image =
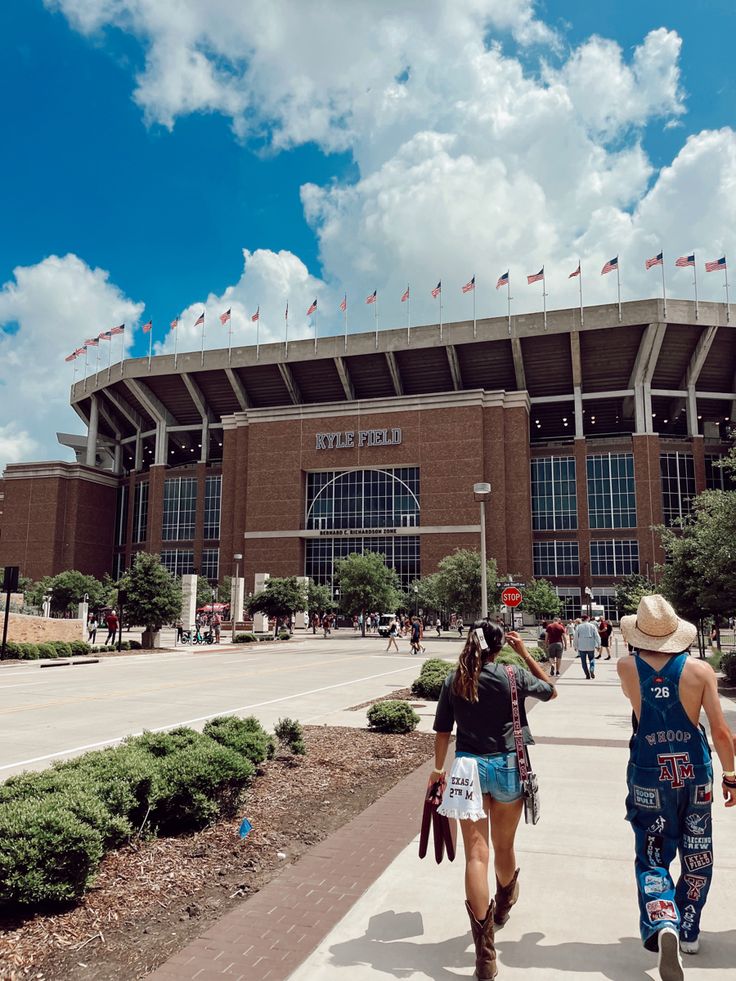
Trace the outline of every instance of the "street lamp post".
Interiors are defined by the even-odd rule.
[[[239,577],[239,564],[243,557],[242,553],[236,553],[232,556],[236,563],[236,570],[235,575],[236,581]]]
[[[419,589],[417,585],[414,585],[413,589],[414,593],[414,601],[415,599],[414,608],[414,615],[417,616],[418,602],[418,595]]]
[[[473,485],[473,490],[476,501],[480,503],[480,550],[481,572],[481,617],[485,619],[488,615],[487,561],[486,556],[485,504],[491,492],[491,485],[487,482],[478,482]]]

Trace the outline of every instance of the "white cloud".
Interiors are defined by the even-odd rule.
[[[615,41],[595,36],[564,54],[557,34],[536,15],[532,0],[405,0],[397,6],[367,4],[360,0],[328,0],[318,5],[275,0],[45,0],[86,35],[116,27],[138,36],[146,53],[134,94],[148,121],[173,126],[180,115],[201,111],[222,112],[244,140],[256,134],[278,150],[313,141],[325,151],[350,150],[358,173],[356,180],[302,186],[302,205],[319,241],[323,280],[311,277],[300,259],[286,252],[246,251],[243,276],[222,295],[207,297],[208,345],[224,343],[226,332],[215,318],[232,305],[235,337],[254,338],[250,315],[261,304],[263,340],[283,336],[283,308],[288,297],[305,331],[303,310],[318,295],[321,329],[340,330],[339,298],[347,289],[352,329],[371,329],[374,320],[363,298],[377,287],[382,327],[402,323],[406,310],[398,301],[408,279],[412,283],[414,322],[431,322],[439,312],[428,291],[442,277],[445,319],[468,317],[472,304],[459,287],[475,272],[479,315],[504,313],[506,297],[493,289],[498,274],[511,268],[515,310],[541,308],[540,286],[527,287],[524,276],[546,264],[550,307],[576,304],[578,283],[566,278],[582,256],[588,303],[615,299],[615,281],[599,275],[603,262],[619,252],[624,299],[658,294],[657,272],[644,273],[644,259],[662,247],[674,254],[694,248],[703,253],[726,247],[734,224],[735,138],[732,129],[692,135],[670,165],[657,174],[640,141],[647,127],[679,124],[686,110],[679,65],[682,38],[664,27],[652,31],[627,53]],[[182,313],[181,347],[198,348],[201,336],[192,326],[203,306],[197,303]],[[690,295],[682,273],[667,270],[680,295]],[[705,277],[703,296],[721,298],[720,285]]]
[[[126,344],[132,343],[132,333],[144,306],[130,300],[112,283],[104,270],[91,268],[74,254],[61,257],[51,256],[36,265],[16,268],[12,279],[0,288],[0,329],[0,368],[0,398],[5,422],[0,428],[0,470],[8,463],[40,457],[44,459],[69,458],[69,452],[56,444],[56,431],[79,431],[79,419],[69,405],[69,387],[72,383],[73,365],[64,363],[64,358],[87,339],[116,324],[126,323]],[[118,340],[116,336],[113,361],[119,359]]]

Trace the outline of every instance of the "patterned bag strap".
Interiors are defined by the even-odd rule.
[[[523,742],[518,693],[514,671],[512,666],[507,665],[505,669],[509,680],[511,692],[512,716],[513,728],[519,774],[522,782],[526,780],[529,772],[527,762],[527,757]]]

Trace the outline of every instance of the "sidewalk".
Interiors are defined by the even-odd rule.
[[[375,981],[385,979],[449,981],[473,975],[474,961],[464,906],[462,848],[454,865],[417,859],[417,835],[426,771],[411,775],[360,816],[314,849],[248,902],[223,918],[205,934],[151,976],[158,981],[224,978],[278,981]],[[617,684],[614,662],[597,662],[598,678],[587,682],[574,661],[560,680],[560,698],[547,705],[536,705],[529,719],[538,745],[531,751],[542,789],[543,815],[538,827],[521,826],[517,842],[521,896],[506,927],[498,933],[499,979],[604,979],[626,981],[656,977],[655,959],[639,945],[633,873],[633,837],[622,815],[630,718]],[[704,916],[701,954],[686,959],[686,977],[692,981],[736,980],[736,923],[736,815],[716,800],[714,811],[715,877]],[[735,706],[726,702],[731,717]]]

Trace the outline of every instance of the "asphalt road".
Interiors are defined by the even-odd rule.
[[[286,716],[308,723],[336,722],[344,709],[412,683],[423,659],[409,656],[407,641],[400,642],[400,653],[384,654],[385,642],[378,638],[363,639],[338,634],[324,641],[320,638],[296,639],[281,647],[231,646],[218,650],[187,649],[169,653],[104,658],[95,664],[44,668],[32,663],[0,667],[0,780],[24,769],[40,769],[52,761],[111,744],[145,729],[165,729],[183,724],[201,727],[207,719],[219,714],[256,715],[267,728]],[[428,642],[428,656],[455,657],[459,648],[458,643]],[[365,724],[365,715],[356,712],[352,724]]]

